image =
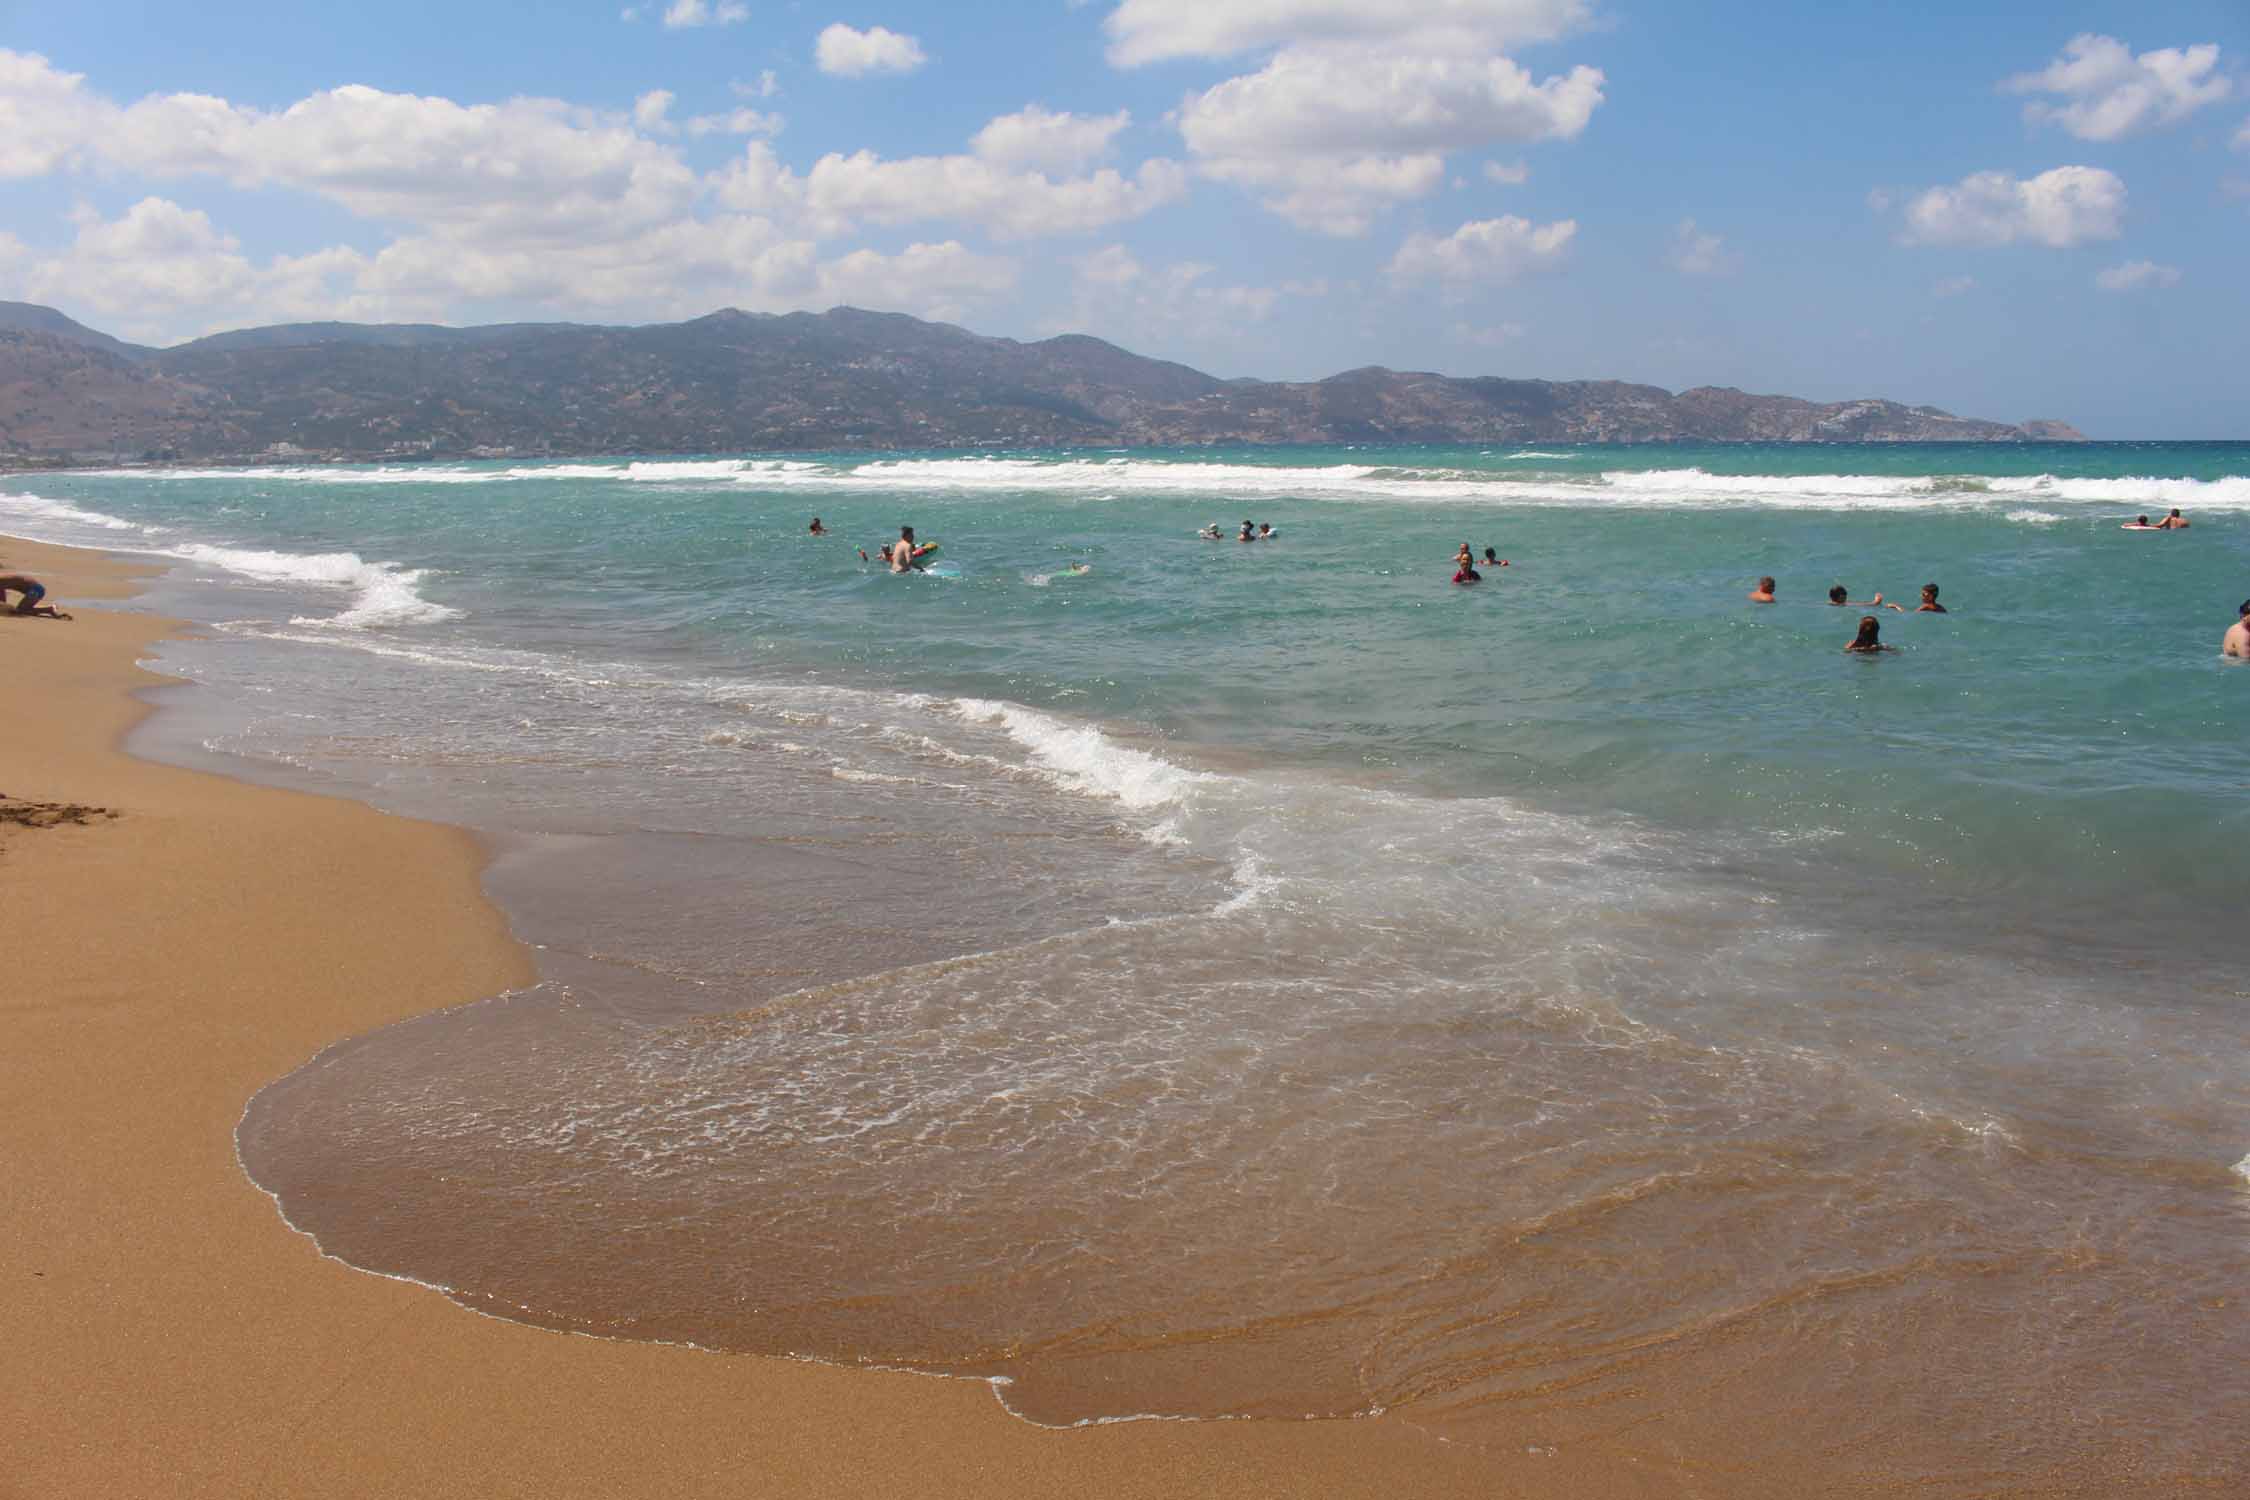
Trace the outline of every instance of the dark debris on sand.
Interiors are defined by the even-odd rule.
[[[113,820],[120,816],[116,811],[94,806],[64,803],[46,803],[23,800],[0,794],[0,831],[12,828],[48,828],[65,825],[85,825],[100,820]]]

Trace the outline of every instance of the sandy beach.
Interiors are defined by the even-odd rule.
[[[0,672],[13,710],[0,775],[11,813],[33,803],[90,809],[0,822],[0,891],[11,979],[0,1002],[0,1137],[8,1142],[0,1247],[11,1324],[0,1362],[1,1493],[14,1496],[363,1495],[1432,1495],[1693,1493],[1696,1475],[1651,1441],[1584,1455],[1447,1447],[1397,1417],[1347,1423],[1137,1423],[1062,1433],[1011,1418],[980,1384],[554,1334],[469,1313],[430,1289],[360,1273],[323,1257],[238,1170],[231,1133],[249,1096],[327,1044],[420,1012],[467,1002],[530,980],[533,967],[479,887],[481,848],[463,831],[131,759],[116,745],[147,709],[132,694],[161,680],[138,666],[172,622],[86,603],[130,594],[138,568],[100,555],[9,540],[0,559],[43,578],[74,621],[0,620]]]

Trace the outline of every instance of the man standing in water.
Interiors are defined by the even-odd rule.
[[[2250,660],[2250,600],[2245,600],[2240,607],[2238,621],[2226,631],[2222,641],[2222,655],[2234,658]]]
[[[911,526],[902,526],[899,540],[886,550],[886,556],[893,574],[903,574],[916,568],[914,531]]]
[[[2190,524],[2182,515],[2179,509],[2176,507],[2171,509],[2168,515],[2162,520],[2155,524],[2155,529],[2165,529],[2169,530],[2188,529]]]

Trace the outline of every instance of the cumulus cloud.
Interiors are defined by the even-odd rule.
[[[876,26],[863,32],[839,21],[824,28],[816,39],[815,60],[820,71],[833,76],[858,77],[873,73],[907,73],[921,67],[927,60],[916,38]]]
[[[719,177],[714,190],[720,202],[737,211],[804,221],[826,235],[860,224],[894,225],[937,220],[971,221],[1006,239],[1089,231],[1142,215],[1184,194],[1187,174],[1177,164],[1161,158],[1146,161],[1130,176],[1111,168],[1059,180],[1037,172],[1019,172],[976,155],[885,159],[870,151],[825,154],[803,175],[790,170],[764,142],[755,142]]]
[[[729,88],[737,97],[760,100],[771,99],[779,93],[780,88],[775,70],[767,69],[762,71],[756,81],[748,82],[737,80],[730,82]]]
[[[699,138],[714,135],[770,136],[779,133],[785,124],[782,115],[742,107],[729,111],[692,117],[686,123],[684,128],[689,136]]]
[[[1441,151],[1499,140],[1567,139],[1581,132],[1602,98],[1603,74],[1586,66],[1535,84],[1526,70],[1505,57],[1377,56],[1293,49],[1278,56],[1260,72],[1229,80],[1184,101],[1180,114],[1182,136],[1199,156],[1229,158]]]
[[[1214,282],[1215,267],[1191,260],[1161,265],[1147,264],[1123,245],[1109,245],[1073,261],[1073,291],[1068,310],[1047,322],[1050,332],[1097,331],[1139,343],[1154,337],[1195,342],[1225,341],[1250,325],[1265,321],[1285,298],[1324,296],[1325,284],[1293,282],[1271,287]]]
[[[2122,292],[2154,288],[2168,288],[2178,284],[2182,274],[2177,268],[2144,260],[2138,260],[2103,269],[2095,277],[2096,286],[2105,291]]]
[[[1577,0],[1441,0],[1406,8],[1384,0],[1264,0],[1248,5],[1185,4],[1178,0],[1126,0],[1109,18],[1113,56],[1125,63],[1272,49],[1260,67],[1185,96],[1174,118],[1199,173],[1259,193],[1268,208],[1302,227],[1340,235],[1362,234],[1382,208],[1431,192],[1445,177],[1445,158],[1450,152],[1578,137],[1604,98],[1605,75],[1584,64],[1539,80],[1503,52],[1515,42],[1561,34],[1585,19]],[[1495,165],[1486,170],[1502,182],[1512,169]]]
[[[18,246],[5,273],[14,290],[27,300],[71,306],[132,337],[162,337],[174,331],[174,321],[183,314],[196,320],[195,333],[238,324],[248,316],[270,321],[344,316],[352,311],[354,283],[369,263],[359,252],[337,247],[298,257],[279,256],[259,265],[243,254],[238,239],[219,230],[206,214],[159,197],[146,197],[112,220],[84,208],[71,215],[76,234],[66,250],[42,256]]]
[[[1033,170],[1071,172],[1108,156],[1115,137],[1129,122],[1129,114],[1123,110],[1107,116],[1081,116],[1066,112],[1052,112],[1035,103],[1014,114],[994,118],[973,137],[970,147],[976,156],[999,166]]]
[[[1700,229],[1695,218],[1685,218],[1675,228],[1667,251],[1667,261],[1675,270],[1687,275],[1708,276],[1725,274],[1735,269],[1737,258],[1720,236]]]
[[[816,273],[822,302],[913,314],[951,322],[963,316],[970,307],[1004,295],[1016,285],[1017,267],[1012,260],[973,253],[954,240],[936,244],[915,243],[893,256],[863,249],[822,264]]]
[[[86,211],[68,223],[63,241],[43,247],[0,238],[0,293],[83,308],[126,334],[157,340],[252,323],[313,318],[459,320],[538,309],[636,319],[692,315],[722,304],[777,310],[846,300],[929,316],[957,316],[1014,286],[1015,262],[944,239],[892,252],[823,244],[857,223],[962,217],[1009,234],[1095,227],[1178,195],[1186,173],[1170,161],[1059,179],[967,155],[905,164],[838,155],[802,177],[787,171],[758,140],[727,170],[702,178],[682,163],[674,134],[767,133],[780,120],[748,109],[676,122],[671,93],[652,89],[621,114],[583,109],[546,99],[476,106],[355,86],[321,92],[277,112],[198,95],[160,95],[122,106],[38,57],[0,50],[0,173],[25,176],[73,170],[293,189],[317,195],[359,217],[379,248],[333,248],[260,260],[199,209],[148,196],[112,220]],[[1050,157],[1087,133],[1050,120],[1044,147]],[[946,185],[935,195],[910,180],[928,168]]]
[[[710,0],[673,0],[663,12],[662,25],[670,29],[692,28],[715,25],[722,26],[738,24],[748,19],[748,7],[737,0],[719,0],[715,4]]]
[[[677,130],[667,116],[676,97],[671,91],[658,89],[646,92],[636,98],[633,110],[634,124],[644,132],[654,134],[669,134]]]
[[[277,186],[311,192],[365,218],[463,241],[498,236],[545,242],[627,237],[690,214],[705,186],[663,137],[675,133],[672,93],[656,89],[640,95],[628,117],[598,115],[554,100],[520,99],[482,106],[353,85],[316,93],[280,111],[260,110],[202,94],[157,95],[123,106],[86,88],[82,76],[56,70],[41,57],[0,51],[0,176],[31,176],[75,167],[161,178],[212,176],[244,189]],[[739,110],[688,121],[690,134],[769,134],[781,127],[779,117]]]
[[[1529,180],[1530,173],[1528,165],[1520,161],[1508,164],[1486,162],[1481,170],[1486,181],[1499,185],[1521,185]]]
[[[2231,80],[2216,73],[2220,51],[2216,43],[2155,50],[2136,55],[2116,38],[2088,33],[2068,41],[2062,55],[2040,72],[2014,75],[2001,86],[2012,93],[2055,95],[2062,103],[2036,99],[2025,106],[2024,117],[2031,124],[2054,123],[2080,139],[2105,142],[2176,123],[2198,109],[2226,98],[2231,90]]]
[[[1297,43],[1378,43],[1438,53],[1457,49],[1464,41],[1481,50],[1555,39],[1585,24],[1589,11],[1583,0],[1425,0],[1406,6],[1391,0],[1253,0],[1249,3],[1216,3],[1212,0],[1123,0],[1105,21],[1112,61],[1127,67],[1179,57],[1218,58]]]
[[[2000,246],[2024,240],[2061,249],[2120,235],[2127,190],[2121,179],[2106,170],[2085,166],[2063,166],[2023,180],[1995,170],[1976,173],[1951,186],[1931,188],[1908,202],[1904,240],[1911,244]]]
[[[1488,220],[1468,222],[1446,237],[1418,233],[1406,239],[1387,267],[1389,275],[1400,282],[1430,280],[1457,285],[1506,282],[1526,273],[1551,269],[1560,264],[1579,226],[1571,219],[1540,226],[1514,215]]]

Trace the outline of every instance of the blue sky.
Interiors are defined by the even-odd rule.
[[[2250,437],[2250,6],[2225,3],[1789,7],[1598,0],[1067,0],[961,5],[734,0],[292,7],[213,3],[0,7],[0,296],[49,303],[103,330],[156,343],[271,321],[667,320],[717,308],[886,307],[1023,339],[1080,330],[1222,374],[1308,379],[1364,364],[1481,374],[1731,385],[1829,399],[1875,394],[2003,420],[2057,416],[2101,437]]]

